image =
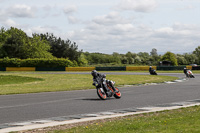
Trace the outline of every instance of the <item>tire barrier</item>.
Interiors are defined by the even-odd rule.
[[[132,66],[134,67],[129,66],[127,67],[0,67],[0,71],[90,71],[94,70],[101,71],[147,71],[149,70],[149,66]],[[187,69],[194,70],[200,70],[200,66],[151,66],[156,70],[165,70],[163,71],[172,70],[182,70],[186,67]]]
[[[6,67],[6,71],[35,71],[35,67]]]
[[[49,67],[36,67],[36,71],[65,71],[65,67],[54,67],[56,68],[52,67],[53,68]]]
[[[0,67],[0,71],[6,71],[6,67]]]
[[[95,70],[95,67],[67,67],[66,66],[65,71],[90,71]]]
[[[126,67],[96,67],[96,70],[99,71],[126,71]]]
[[[126,67],[126,71],[148,71],[149,70],[149,66],[136,66],[132,67]],[[152,68],[156,70],[158,68],[156,66],[152,66]]]
[[[192,66],[192,70],[200,70],[200,66]]]
[[[182,70],[187,66],[157,66],[157,70]]]

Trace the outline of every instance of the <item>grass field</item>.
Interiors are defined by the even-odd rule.
[[[89,124],[85,124],[81,126],[75,127],[71,129],[61,130],[57,130],[50,132],[53,133],[199,133],[200,131],[200,106],[195,106],[193,107],[185,108],[174,110],[166,111],[151,113],[136,115],[118,118],[103,120],[95,121]]]
[[[1,80],[0,85],[0,95],[11,94],[35,93],[43,92],[64,91],[77,90],[88,89],[92,89],[96,88],[92,85],[92,76],[89,74],[62,74],[56,73],[52,74],[44,73],[39,73],[35,72],[31,73],[27,72],[1,72],[0,75]],[[162,76],[140,75],[107,75],[107,78],[116,82],[116,85],[130,85],[156,82],[160,82],[169,81],[177,79],[176,77]]]

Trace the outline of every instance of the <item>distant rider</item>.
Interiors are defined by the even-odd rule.
[[[151,65],[149,68],[149,73],[152,74],[153,74],[154,70]]]
[[[111,96],[112,94],[111,90],[109,89],[108,88],[106,84],[106,82],[108,82],[110,81],[105,79],[106,77],[106,75],[105,74],[101,74],[99,73],[95,70],[94,69],[91,73],[91,74],[93,77],[93,85],[96,86],[101,85],[102,83],[103,87],[104,89],[105,87],[107,96]]]
[[[150,74],[151,73],[153,69],[150,65],[149,70]]]
[[[188,77],[189,77],[188,73],[186,72],[190,69],[188,69],[185,67],[183,71],[187,78]]]

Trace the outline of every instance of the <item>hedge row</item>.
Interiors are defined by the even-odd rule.
[[[61,58],[47,59],[18,59],[14,58],[8,59],[10,58],[3,58],[5,59],[0,59],[0,67],[52,67],[50,68],[55,67],[69,67],[76,66],[77,63],[75,62],[73,62],[68,59]]]

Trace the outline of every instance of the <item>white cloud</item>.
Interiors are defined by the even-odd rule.
[[[46,32],[51,33],[52,33],[56,31],[58,32],[61,30],[56,26],[39,26],[35,27],[32,27],[32,32],[35,33],[48,33]]]
[[[6,1],[8,0],[0,0],[1,3]]]
[[[10,16],[15,17],[25,17],[30,18],[34,17],[35,13],[35,10],[29,6],[24,4],[21,5],[17,4],[15,5],[14,5],[6,9],[6,13]]]
[[[117,24],[113,27],[116,29],[120,31],[128,32],[129,31],[134,30],[134,26],[132,24],[128,23],[129,24]]]
[[[178,10],[184,10],[182,11],[187,10],[191,10],[197,8],[195,6],[191,5],[187,5],[181,8],[178,8]]]
[[[120,13],[116,12],[110,12],[109,14],[101,16],[97,16],[93,19],[93,23],[94,22],[101,25],[111,25],[116,24],[127,23],[129,20],[124,19],[121,15]]]
[[[138,52],[144,52],[151,51],[152,48],[157,48],[158,52],[163,53],[169,51],[176,53],[183,53],[185,50],[190,52],[194,50],[197,44],[200,40],[199,36],[200,26],[187,24],[175,23],[174,25],[166,27],[162,27],[154,29],[150,27],[145,25],[141,25],[135,26],[133,24],[129,23],[120,24],[115,22],[113,25],[100,25],[94,22],[88,23],[87,27],[83,30],[79,31],[72,31],[70,35],[71,39],[77,43],[80,49],[83,49],[84,51],[97,52],[111,53],[113,52],[126,53],[127,51]]]
[[[138,12],[148,12],[154,10],[157,6],[157,4],[155,0],[121,0],[121,1],[115,8],[115,9],[120,10],[132,10]]]
[[[28,36],[32,36],[33,33],[37,33],[38,34],[42,33],[44,34],[48,32],[48,33],[52,33],[56,36],[61,37],[61,34],[58,34],[62,32],[61,31],[58,27],[54,26],[38,26],[24,25],[20,25],[16,28],[19,28],[26,32]]]
[[[81,21],[79,19],[73,16],[68,16],[68,19],[69,23],[74,24],[79,23]]]
[[[7,27],[17,27],[18,25],[15,21],[11,19],[8,19],[2,23]]]
[[[69,6],[64,7],[64,9],[63,10],[66,15],[71,14],[77,11],[77,7],[74,5]]]

